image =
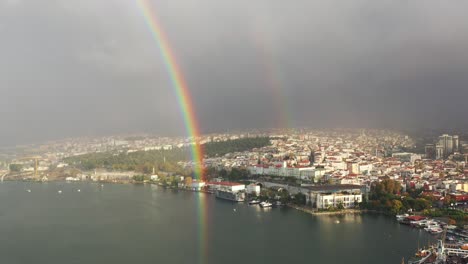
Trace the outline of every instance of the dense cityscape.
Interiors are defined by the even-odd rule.
[[[147,175],[151,179],[156,179],[158,174],[179,176],[181,179],[194,177],[190,174],[194,166],[199,166],[185,156],[170,170],[162,172],[160,161],[154,160],[146,167],[134,168],[126,171],[112,169],[112,167],[95,165],[87,170],[75,161],[88,154],[130,155],[142,152],[160,152],[169,157],[171,152],[178,149],[183,150],[193,144],[207,144],[219,142],[240,142],[244,139],[265,137],[269,138],[268,143],[261,147],[218,155],[205,156],[202,167],[207,171],[206,182],[220,177],[227,181],[232,170],[239,170],[245,174],[237,180],[246,180],[253,178],[258,181],[281,183],[292,186],[322,186],[326,185],[361,186],[364,193],[368,193],[374,183],[387,179],[394,180],[402,186],[401,194],[413,190],[423,190],[424,194],[438,200],[443,200],[449,193],[454,201],[468,201],[468,196],[463,194],[468,190],[466,159],[468,151],[468,142],[461,140],[456,135],[452,136],[445,134],[435,139],[436,143],[426,143],[424,153],[411,152],[416,148],[415,142],[410,136],[390,131],[380,130],[337,130],[335,131],[299,131],[289,132],[281,131],[207,135],[197,139],[158,137],[146,135],[75,139],[66,140],[31,146],[26,146],[13,150],[3,161],[3,180],[48,180],[128,182],[134,181],[135,175]],[[184,185],[186,181],[180,180],[179,187],[202,188],[205,183],[194,180],[191,186]],[[332,198],[333,204],[314,202],[315,206],[322,209],[331,206],[336,207],[339,200]],[[354,207],[354,197],[346,198],[345,207]],[[165,156],[163,163],[169,163]]]
[[[288,206],[312,214],[331,214],[358,213],[368,211],[396,215],[400,222],[425,227],[430,233],[440,234],[444,225],[450,226],[450,239],[464,246],[463,237],[468,236],[463,230],[468,221],[467,205],[468,201],[468,138],[445,134],[434,136],[430,142],[416,142],[411,136],[393,131],[360,129],[312,130],[278,130],[204,135],[199,138],[169,137],[160,137],[149,135],[112,136],[99,138],[79,138],[11,148],[4,152],[2,163],[2,181],[65,181],[70,182],[85,181],[107,183],[144,183],[160,185],[167,188],[217,194],[217,198],[269,207]],[[192,145],[204,146],[204,157],[201,164],[195,163],[190,154]],[[440,220],[432,228],[425,223],[434,217]],[[197,167],[202,168],[203,176],[198,179],[194,173]],[[423,256],[420,249],[420,259],[427,258],[428,253]]]

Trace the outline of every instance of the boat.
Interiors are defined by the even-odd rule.
[[[253,205],[260,204],[260,200],[253,199],[255,200],[252,200],[248,202],[250,204],[248,205]]]
[[[422,220],[418,221],[411,221],[411,226],[419,228],[427,227],[427,225],[428,221],[426,220]]]
[[[409,217],[400,218],[398,221],[399,223],[409,225],[412,223],[410,222],[420,221],[424,219],[426,219],[426,217],[422,216],[407,216]]]
[[[432,228],[428,231],[432,234],[441,234],[443,231],[443,229],[439,227],[434,227],[436,228]]]
[[[266,202],[261,202],[260,205],[262,208],[267,208],[272,207],[272,203]]]
[[[282,201],[276,201],[274,204],[275,207],[280,207],[284,205],[280,202]]]
[[[439,224],[439,223],[432,221],[428,221],[426,227],[425,229],[424,227],[424,230],[430,232],[436,229],[441,229],[440,225]]]
[[[408,214],[403,214],[399,215],[396,215],[396,217],[397,221],[402,220],[410,215]]]
[[[216,193],[216,197],[222,199],[237,202],[243,202],[245,199],[245,193],[239,192],[235,192],[218,190]]]

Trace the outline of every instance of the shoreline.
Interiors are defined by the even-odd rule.
[[[62,179],[58,180],[54,179],[55,180],[42,181],[26,180],[12,179],[8,179],[4,182],[18,182],[41,183],[51,182],[74,183],[85,183],[108,184],[133,185],[155,185],[162,188],[170,190],[184,191],[193,192],[197,192],[209,194],[213,194],[212,192],[200,190],[194,190],[185,188],[166,186],[161,185],[155,182],[146,182],[124,181],[67,181]],[[316,216],[323,216],[330,215],[328,216],[337,215],[355,214],[372,213],[377,213],[387,215],[383,212],[373,210],[363,209],[345,209],[338,211],[318,211],[318,209],[306,206],[302,206],[291,204],[285,204],[285,206],[299,211],[305,213]]]
[[[324,211],[317,211],[319,210],[313,208],[288,204],[287,206],[289,207],[308,214],[316,216],[325,215],[336,215],[355,214],[360,214],[369,212],[367,210],[355,209],[345,209],[338,211],[330,211],[332,212]]]

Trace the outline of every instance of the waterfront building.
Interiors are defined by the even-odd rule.
[[[331,207],[337,207],[341,204],[345,208],[351,208],[362,201],[363,195],[366,191],[366,187],[358,185],[349,185],[345,184],[343,185],[331,185],[313,186],[305,187],[306,193],[306,199],[308,203],[313,207],[319,209],[325,209]]]
[[[245,190],[245,185],[240,183],[230,182],[222,181],[220,182],[209,182],[206,184],[212,192],[213,191],[221,191],[234,192],[232,193],[243,191]]]
[[[248,194],[252,194],[258,196],[260,195],[261,187],[259,185],[255,184],[249,184],[248,186],[247,184],[246,191]]]
[[[330,194],[317,194],[316,197],[315,201],[317,210],[318,209],[325,209],[331,207],[338,207],[341,205],[345,208],[352,208],[362,202],[362,195],[361,193],[357,194],[356,193],[350,194],[336,193],[332,193]]]
[[[197,191],[203,190],[202,189],[204,186],[205,188],[205,182],[201,181],[194,180],[191,182],[191,186],[192,190]]]

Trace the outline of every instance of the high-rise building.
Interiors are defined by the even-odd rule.
[[[447,157],[449,155],[453,153],[453,137],[447,134],[443,134],[442,136],[439,136],[439,141],[437,145],[441,146],[443,149],[443,157]]]
[[[460,152],[459,145],[459,136],[457,135],[453,135],[453,152]]]
[[[440,159],[444,158],[444,147],[442,145],[438,144],[436,146],[436,159]]]
[[[433,144],[426,144],[425,149],[425,154],[427,159],[435,159],[436,157],[436,146]]]
[[[447,158],[447,157],[455,152],[460,152],[460,147],[459,136],[457,135],[452,135],[444,134],[440,136],[439,136],[438,140],[435,146],[435,155],[437,159],[443,158]],[[432,150],[431,145],[433,144],[427,144],[426,147],[426,156],[429,157],[428,155]]]

